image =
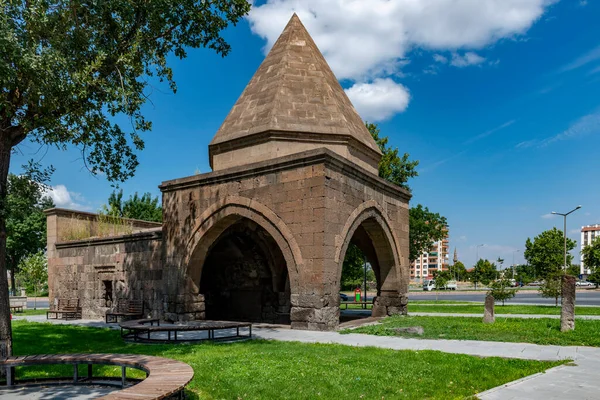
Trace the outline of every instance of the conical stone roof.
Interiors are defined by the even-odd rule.
[[[235,104],[211,142],[209,148],[212,168],[216,170],[274,158],[320,147],[327,147],[376,174],[381,152],[321,53],[296,14],[294,14],[281,35]]]

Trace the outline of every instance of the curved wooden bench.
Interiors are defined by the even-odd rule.
[[[142,319],[138,320],[132,320],[119,323],[122,337],[136,341],[160,343],[187,342],[192,342],[208,340],[219,340],[246,339],[252,337],[252,323],[244,322],[218,321],[205,320],[203,321],[193,321],[186,324],[161,324],[159,319]],[[194,331],[208,331],[208,338],[188,339],[179,340],[177,336],[178,332],[191,332]],[[235,335],[215,337],[215,331],[228,329],[236,329]],[[152,339],[150,334],[159,332],[167,332],[167,339]],[[240,335],[240,328],[248,328],[248,335]]]
[[[15,386],[14,367],[65,364],[73,364],[73,384],[84,384],[92,380],[93,365],[116,365],[122,367],[121,384],[123,388],[126,383],[126,368],[138,369],[146,372],[146,379],[130,387],[102,397],[102,399],[118,400],[131,399],[164,399],[177,394],[182,394],[185,387],[194,376],[194,371],[188,364],[178,361],[166,358],[142,355],[112,354],[60,354],[56,355],[37,355],[7,358],[0,361],[0,368],[6,368],[7,386]],[[88,365],[88,376],[79,378],[77,365]]]

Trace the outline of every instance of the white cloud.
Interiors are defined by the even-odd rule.
[[[379,121],[384,120],[399,112],[403,112],[407,107],[410,99],[410,95],[408,89],[389,78],[383,79],[379,78],[370,83],[358,83],[345,90],[350,99],[363,119],[373,121]]]
[[[541,218],[546,219],[550,219],[554,217],[555,217],[555,215],[550,213],[546,214],[545,214],[541,216]]]
[[[542,139],[532,139],[518,143],[515,147],[521,149],[536,147],[540,148],[545,147],[556,142],[577,138],[593,134],[600,134],[600,110],[599,110],[592,113],[585,115],[574,122],[565,130],[552,136]]]
[[[592,75],[600,72],[600,66],[599,66],[595,68],[593,68],[593,69],[589,71],[587,75]]]
[[[574,138],[583,136],[594,133],[600,133],[600,111],[583,116],[572,124],[567,129],[560,133],[546,139],[542,140],[539,144],[540,147],[546,146],[555,142]]]
[[[253,7],[248,17],[253,32],[266,39],[265,53],[271,48],[291,16],[295,11],[309,31],[338,78],[360,83],[370,82],[378,78],[398,77],[412,50],[419,49],[434,51],[467,51],[454,63],[472,65],[483,62],[483,58],[473,52],[504,38],[512,38],[524,34],[544,13],[549,6],[559,0],[369,0],[268,0],[264,3]]]
[[[91,207],[79,203],[85,200],[81,194],[74,192],[69,192],[65,185],[59,185],[53,186],[46,190],[46,195],[50,197],[53,201],[56,207],[61,208],[75,209],[82,210],[90,210]]]
[[[600,45],[577,58],[568,64],[565,65],[558,70],[558,74],[559,73],[567,72],[579,68],[597,60],[600,59]]]
[[[482,133],[467,140],[464,144],[470,144],[477,141],[482,139],[498,131],[508,127],[512,125],[517,120],[510,120],[501,125],[497,127]]]
[[[438,62],[439,63],[446,64],[448,61],[447,57],[444,56],[439,54],[434,54],[433,57],[434,61]]]
[[[484,62],[486,59],[473,52],[467,52],[462,56],[459,54],[453,52],[452,57],[450,64],[453,66],[461,68],[473,65],[478,65]]]

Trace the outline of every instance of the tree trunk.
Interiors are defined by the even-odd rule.
[[[16,286],[15,268],[15,264],[11,259],[10,266],[7,265],[7,269],[10,269],[11,273],[11,281],[12,295],[15,296],[17,295]]]
[[[7,183],[12,145],[10,136],[6,132],[0,135],[0,357],[4,357],[12,355],[12,334],[8,290],[8,284],[6,264],[6,248],[7,238],[5,214],[7,187]]]

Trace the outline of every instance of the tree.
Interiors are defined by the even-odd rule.
[[[534,267],[530,265],[517,265],[515,268],[515,276],[517,281],[522,283],[525,285],[529,283],[534,281],[536,278]]]
[[[590,269],[594,272],[598,271],[600,268],[600,237],[596,237],[593,241],[582,249],[583,262],[586,267]]]
[[[555,306],[558,306],[558,299],[561,295],[561,277],[562,275],[560,271],[556,271],[547,275],[544,281],[538,290],[542,297],[551,298],[555,298]]]
[[[436,290],[444,289],[446,286],[448,282],[452,278],[449,272],[450,271],[442,271],[436,270],[433,275],[434,277]]]
[[[162,222],[162,208],[159,204],[158,196],[153,199],[150,193],[145,193],[140,197],[137,192],[127,200],[123,202],[123,192],[121,189],[119,192],[113,191],[109,197],[108,202],[108,207],[104,206],[100,213],[115,217],[135,219],[154,222]]]
[[[419,165],[419,160],[410,161],[408,152],[401,157],[399,155],[399,149],[388,147],[388,137],[380,137],[380,130],[376,124],[366,122],[366,126],[383,154],[379,164],[379,176],[391,182],[408,190],[411,190],[407,183],[409,179],[419,175],[415,168]]]
[[[580,273],[580,265],[576,264],[572,264],[570,265],[569,265],[566,272],[567,274],[572,276],[579,277]]]
[[[80,149],[85,166],[94,174],[102,173],[112,182],[122,181],[133,175],[138,163],[135,151],[143,149],[144,144],[140,133],[151,129],[151,122],[143,118],[142,107],[146,102],[151,79],[166,82],[174,93],[177,89],[168,61],[171,54],[181,59],[186,57],[187,48],[208,47],[224,57],[231,48],[220,34],[230,23],[235,25],[249,10],[251,5],[247,0],[181,1],[124,1],[110,0],[91,2],[77,0],[48,2],[33,0],[0,2],[0,288],[0,294],[7,293],[6,266],[6,211],[7,179],[12,149],[24,140],[65,150],[70,146]],[[8,355],[12,354],[12,338],[8,297],[3,295],[0,299],[0,345]],[[127,121],[123,128],[117,121]]]
[[[424,251],[428,251],[436,241],[442,240],[446,236],[447,230],[447,223],[446,218],[436,213],[430,212],[428,208],[419,204],[415,207],[412,207],[409,211],[409,223],[410,227],[409,234],[409,258],[411,262],[417,259]]]
[[[501,278],[501,279],[493,281],[490,286],[490,290],[486,294],[493,296],[496,301],[501,301],[503,306],[505,305],[505,301],[515,296],[517,292],[517,289],[512,289],[510,280],[506,277]]]
[[[559,230],[555,228],[543,232],[539,235],[535,237],[533,241],[529,238],[526,241],[524,256],[527,261],[534,269],[538,278],[545,278],[558,272],[562,271],[562,267],[564,263],[564,237],[563,232]],[[573,256],[568,252],[577,246],[574,240],[567,238],[567,265],[571,265]]]
[[[46,248],[46,217],[42,210],[54,207],[53,201],[48,197],[44,195],[44,187],[31,179],[28,175],[17,176],[9,173],[8,180],[8,192],[6,200],[6,230],[7,234],[6,245],[6,266],[11,272],[11,286],[14,293],[16,289],[16,276],[20,263],[27,256]]]
[[[29,293],[33,292],[34,296],[34,309],[36,309],[36,300],[37,296],[42,290],[48,281],[47,258],[43,251],[40,251],[27,257],[22,262],[21,261],[19,279],[25,283],[27,292]]]
[[[420,205],[410,209],[410,243],[409,258],[411,262],[417,259],[420,254],[430,249],[434,242],[443,239],[446,234],[446,230],[447,223],[445,218],[436,213],[430,212],[427,207]],[[418,176],[416,168],[420,162],[417,160],[411,161],[407,152],[401,158],[399,155],[399,149],[388,147],[388,137],[381,137],[379,127],[375,124],[366,122],[366,126],[375,141],[379,147],[383,155],[379,163],[379,176],[394,184],[409,190],[411,190],[407,183],[409,179]]]
[[[489,282],[495,280],[497,275],[496,265],[492,263],[486,259],[479,259],[476,264],[471,273],[471,280],[475,285],[478,283],[482,283],[485,285],[489,284]]]
[[[463,281],[467,280],[468,276],[466,269],[466,268],[462,262],[458,261],[456,261],[453,265],[449,266],[449,271],[452,277],[454,277],[459,281]]]
[[[444,271],[436,270],[433,275],[434,277],[435,282],[436,298],[436,302],[438,298],[438,293],[436,293],[440,290],[445,289],[448,282],[451,278],[450,274],[448,271]]]

